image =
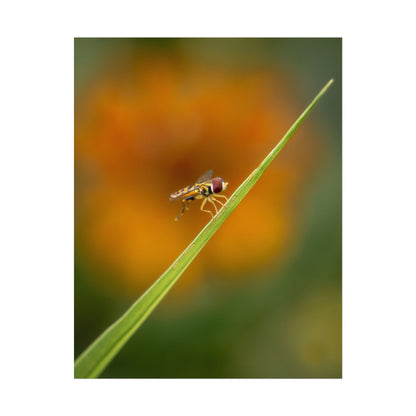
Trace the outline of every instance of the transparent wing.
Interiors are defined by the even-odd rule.
[[[201,183],[210,180],[212,176],[213,171],[211,169],[207,171],[197,180],[196,184],[197,183]]]

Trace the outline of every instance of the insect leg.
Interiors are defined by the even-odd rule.
[[[214,207],[217,214],[218,212],[218,210],[211,196],[210,196],[207,198],[212,205],[214,205]]]
[[[183,200],[182,199],[183,208],[180,213],[175,219],[175,221],[178,221],[180,217],[184,214],[185,211],[189,209],[189,202],[184,203],[186,202]]]
[[[211,211],[207,210],[205,210],[203,209],[207,201],[208,199],[209,201],[209,198],[205,198],[201,205],[201,208],[200,208],[202,211],[210,213],[210,214],[213,218],[213,215]]]
[[[216,198],[216,197],[211,196],[212,200],[213,201],[217,202],[222,206],[224,206],[224,204],[220,201],[217,199]]]
[[[219,198],[225,198],[227,202],[228,200],[228,198],[224,195],[215,194],[215,198],[221,197]],[[213,199],[215,200],[214,197]],[[219,202],[218,200],[217,202]]]

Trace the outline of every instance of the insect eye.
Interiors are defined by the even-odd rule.
[[[222,182],[223,182],[221,178],[214,178],[212,182],[212,190],[214,193],[218,193],[221,192],[222,188]]]

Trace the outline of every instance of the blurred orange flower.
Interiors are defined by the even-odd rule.
[[[262,70],[242,71],[203,67],[183,60],[152,57],[127,65],[122,72],[104,76],[77,98],[75,120],[76,247],[78,256],[96,271],[105,272],[116,287],[138,292],[149,286],[171,263],[197,234],[209,219],[196,202],[178,223],[173,221],[181,208],[181,203],[169,203],[169,194],[195,181],[207,168],[230,183],[225,195],[230,195],[272,148],[304,108],[305,102],[297,104],[292,98],[295,88],[290,88],[282,75]],[[296,228],[296,205],[301,186],[317,163],[319,146],[309,130],[306,138],[303,127],[241,204],[202,251],[187,273],[182,287],[196,284],[205,272],[212,270],[221,275],[232,277],[255,270],[260,266],[281,261],[291,250]]]

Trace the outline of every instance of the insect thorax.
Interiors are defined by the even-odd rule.
[[[210,196],[208,195],[212,194],[211,186],[207,185],[202,185],[200,188],[200,193],[205,196]]]

